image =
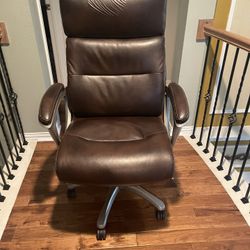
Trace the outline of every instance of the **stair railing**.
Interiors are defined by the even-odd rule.
[[[25,149],[23,146],[28,144],[24,132],[17,103],[18,96],[14,91],[12,85],[7,66],[2,49],[2,46],[6,44],[1,42],[3,37],[2,31],[0,28],[0,160],[0,188],[5,191],[10,189],[11,185],[10,179],[12,181],[15,177],[14,172],[19,168],[18,164],[22,159],[21,153],[25,153]],[[2,193],[0,189],[0,202],[4,202],[6,197]],[[6,194],[8,193],[4,192],[6,196]]]
[[[249,116],[250,96],[250,86],[248,89],[248,96],[246,103],[245,110],[243,114],[236,113],[242,98],[242,91],[245,84],[249,86],[250,82],[245,81],[248,72],[250,55],[250,39],[231,32],[223,30],[208,25],[204,27],[204,33],[206,37],[206,41],[207,47],[203,69],[195,118],[193,130],[191,137],[193,139],[198,139],[197,145],[200,147],[204,146],[203,153],[210,154],[209,146],[213,140],[214,147],[211,153],[210,161],[214,162],[218,161],[217,171],[224,171],[224,161],[227,148],[229,144],[233,126],[238,125],[239,129],[230,162],[225,179],[232,182],[232,172],[244,129],[246,127]],[[232,111],[228,116],[226,111],[229,99],[232,92],[232,87],[236,70],[242,70],[241,75],[241,79],[237,87],[237,94],[233,104]],[[233,188],[235,192],[240,191],[240,185],[247,161],[249,157],[250,145],[249,134],[247,140],[247,148],[244,154],[244,158],[238,176],[238,178]],[[222,127],[225,129],[225,119],[227,115],[228,120],[226,123],[226,136],[223,140],[224,145],[221,155],[217,158],[218,146],[222,139]],[[222,83],[225,76],[225,64],[232,66],[228,76],[229,78],[226,88],[225,93],[222,93]],[[241,69],[237,68],[239,61],[239,54],[244,50],[246,54],[244,65]],[[250,183],[249,183],[245,196],[241,199],[243,203],[249,203]],[[217,114],[218,103],[219,99],[223,99],[222,110],[221,114]],[[234,51],[233,61],[229,61],[228,55],[229,48]],[[220,70],[217,64],[220,59],[221,63]],[[215,141],[211,136],[215,131]],[[221,60],[219,51],[223,51],[222,56]],[[214,122],[217,115],[217,119],[218,125]],[[205,82],[207,75],[209,80]],[[214,100],[212,103],[212,96],[214,96]],[[211,109],[211,114],[208,113]],[[224,48],[224,50],[219,49]]]

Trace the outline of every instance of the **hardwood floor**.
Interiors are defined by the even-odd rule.
[[[77,197],[69,201],[66,196],[66,187],[58,182],[53,170],[56,146],[52,143],[38,143],[37,147],[20,191],[0,245],[0,249],[101,249],[110,248],[121,249],[160,250],[164,249],[173,250],[220,250],[224,249],[243,250],[250,249],[250,229],[223,188],[201,159],[184,138],[180,138],[174,150],[176,161],[176,184],[171,181],[160,184],[147,186],[147,188],[156,194],[168,203],[168,219],[164,222],[156,222],[154,215],[154,209],[145,201],[133,194],[125,192],[120,193],[114,205],[109,220],[107,241],[97,242],[95,236],[96,219],[104,201],[108,189],[97,187],[78,187],[77,192]]]

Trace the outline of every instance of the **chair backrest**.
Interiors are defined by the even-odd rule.
[[[166,0],[60,0],[61,12],[64,29],[67,39],[67,61],[68,79],[67,94],[69,107],[74,116],[78,117],[99,116],[157,116],[162,113],[164,100],[165,68],[165,44],[164,40],[166,5]]]

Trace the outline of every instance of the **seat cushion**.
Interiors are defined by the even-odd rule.
[[[164,180],[172,177],[174,164],[172,149],[167,132],[161,118],[157,117],[95,117],[91,118],[80,118],[73,121],[67,130],[63,138],[57,154],[56,169],[60,181],[77,184],[89,184],[110,186],[117,185],[131,185],[155,182]]]

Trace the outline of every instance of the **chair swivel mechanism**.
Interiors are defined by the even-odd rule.
[[[39,122],[47,128],[58,146],[56,161],[56,172],[60,181],[68,184],[68,196],[74,195],[75,185],[88,185],[109,186],[111,190],[97,220],[97,240],[104,240],[106,236],[106,224],[113,203],[119,191],[125,189],[133,192],[147,200],[156,208],[156,218],[162,220],[166,218],[165,206],[164,202],[142,187],[143,184],[163,181],[173,178],[174,166],[174,161],[172,149],[183,125],[188,120],[189,114],[187,99],[182,88],[175,83],[165,84],[165,41],[164,37],[165,27],[166,0],[60,0],[60,6],[63,25],[66,36],[67,71],[68,77],[67,87],[59,83],[53,84],[46,92],[41,101],[39,113]],[[172,133],[171,138],[164,122],[164,116],[165,96],[170,107],[171,115]],[[72,117],[67,121],[67,110]]]

